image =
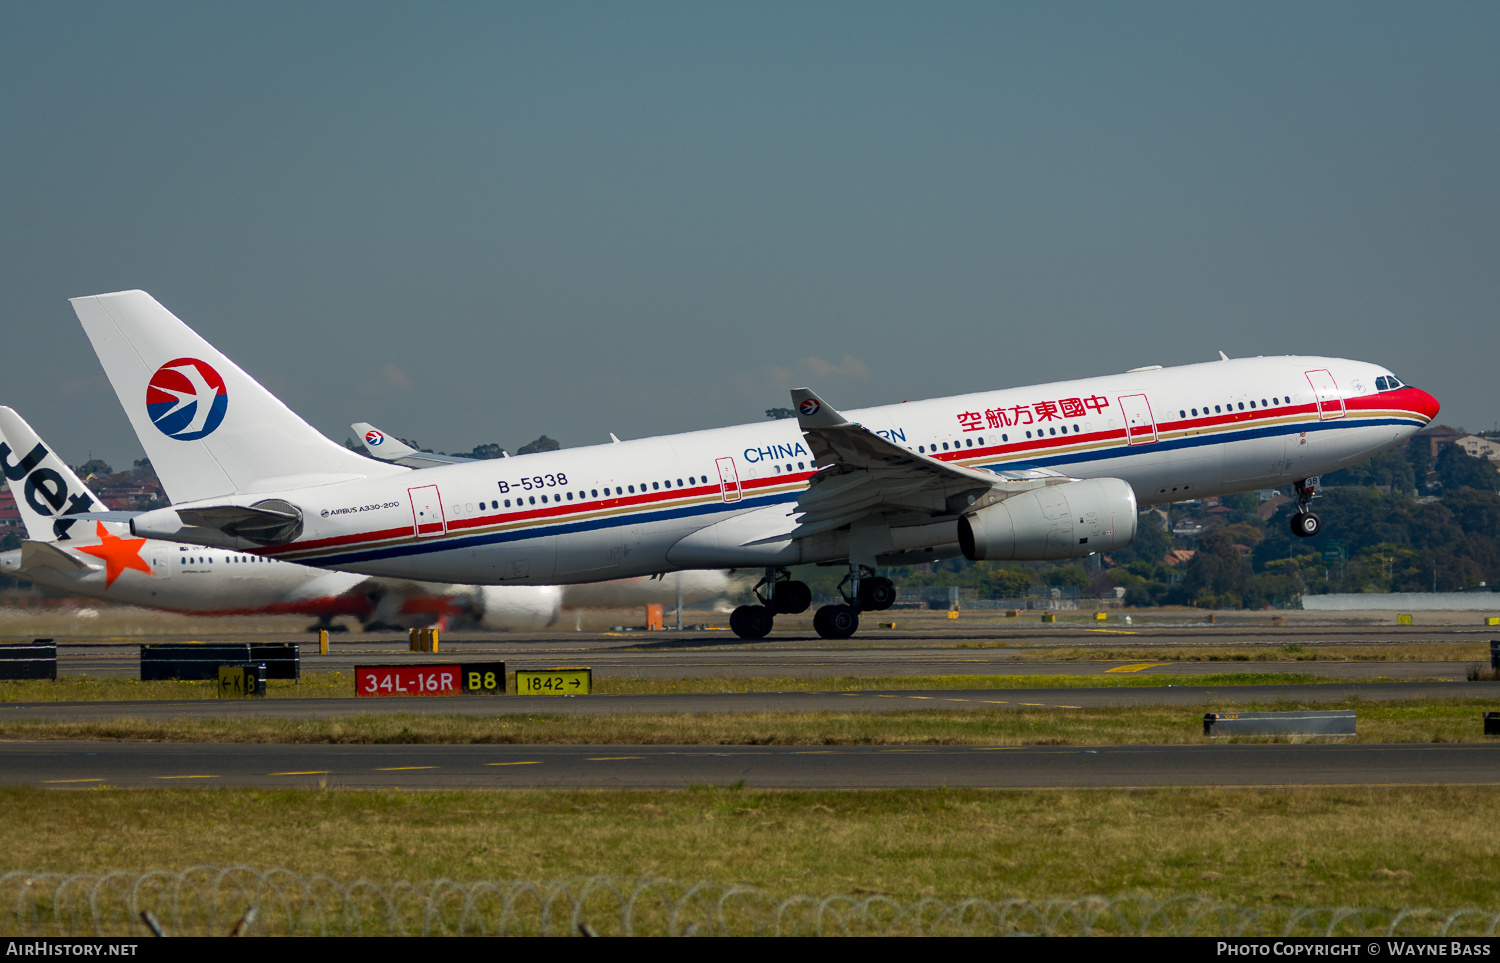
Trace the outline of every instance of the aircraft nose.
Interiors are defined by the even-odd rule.
[[[1434,420],[1440,410],[1440,404],[1434,396],[1423,390],[1412,388],[1411,393],[1413,397],[1411,408],[1420,413],[1429,421]]]

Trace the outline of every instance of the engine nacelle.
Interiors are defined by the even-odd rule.
[[[1107,478],[1071,482],[1021,493],[961,518],[958,524],[959,543],[964,556],[971,560],[1054,560],[1111,551],[1128,545],[1136,533],[1138,507],[1132,487],[1121,479]]]
[[[498,585],[474,587],[480,611],[476,620],[483,628],[519,631],[533,631],[546,628],[556,621],[561,608],[562,591],[559,586]]]

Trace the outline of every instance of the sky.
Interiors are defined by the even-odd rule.
[[[1440,398],[1443,422],[1479,430],[1500,423],[1494,372],[1500,356],[1500,5],[1489,3],[377,3],[2,3],[0,7],[0,395],[71,463],[98,455],[120,469],[142,453],[66,299],[134,287],[148,291],[329,437],[343,442],[356,420],[446,452],[494,442],[512,450],[545,432],[568,447],[759,420],[804,384],[841,409],[1241,355],[1309,354],[1372,360]]]

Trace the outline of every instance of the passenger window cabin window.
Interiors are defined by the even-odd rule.
[[[1240,402],[1239,404],[1238,402],[1238,410],[1245,410],[1245,404],[1244,402]]]
[[[973,438],[969,439],[966,439],[966,447],[973,447]]]
[[[653,481],[652,485],[652,489],[655,490],[659,490],[659,484]]]
[[[633,494],[634,492],[635,494],[635,489],[634,485],[630,485],[629,488],[629,492]]]
[[[1003,434],[1002,437],[1002,441],[1008,441],[1008,434]]]
[[[1222,410],[1220,406],[1216,405],[1215,408],[1215,412],[1220,414]]]
[[[510,499],[504,499],[504,507],[508,508],[511,507],[511,503]]]
[[[535,496],[529,496],[529,504],[536,505],[536,500]]]
[[[568,492],[566,495],[567,500],[573,500],[574,496],[572,492]]]

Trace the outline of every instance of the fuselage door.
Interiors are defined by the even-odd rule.
[[[1330,420],[1342,417],[1346,414],[1342,396],[1330,371],[1326,369],[1318,369],[1305,372],[1307,378],[1317,399],[1321,420]]]
[[[721,490],[721,497],[724,502],[729,503],[740,501],[742,494],[734,460],[731,456],[716,459],[716,466],[718,471]]]
[[[408,489],[413,513],[415,533],[417,537],[430,537],[443,535],[446,531],[446,523],[442,508],[440,492],[436,484]]]
[[[1127,426],[1128,444],[1132,446],[1150,444],[1157,441],[1157,430],[1149,403],[1144,394],[1125,395],[1118,398]]]

